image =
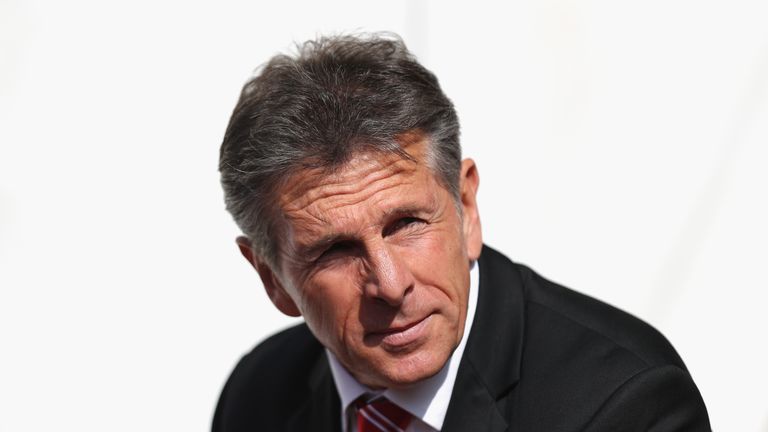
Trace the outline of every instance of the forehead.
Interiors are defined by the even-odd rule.
[[[344,164],[336,169],[318,168],[306,168],[292,174],[283,181],[278,193],[278,203],[285,216],[289,217],[296,212],[313,208],[314,212],[329,210],[326,206],[351,205],[363,202],[376,197],[379,193],[398,186],[427,186],[434,181],[432,170],[427,166],[427,139],[406,141],[403,145],[403,149],[411,159],[395,153],[367,150],[357,152]]]

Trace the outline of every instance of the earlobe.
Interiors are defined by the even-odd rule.
[[[272,303],[284,314],[293,317],[301,316],[301,312],[285,289],[282,283],[272,269],[264,262],[258,261],[255,266],[259,274],[265,289]]]
[[[468,257],[472,260],[478,260],[482,248],[482,239],[481,226],[477,201],[477,193],[479,186],[479,174],[475,162],[471,159],[466,159],[462,161],[460,177],[460,187],[461,201],[463,216],[463,227]]]
[[[301,312],[285,289],[282,283],[268,264],[256,254],[248,237],[239,236],[236,241],[242,254],[246,259],[255,269],[259,275],[265,290],[268,296],[272,302],[283,314],[294,317],[301,316]]]

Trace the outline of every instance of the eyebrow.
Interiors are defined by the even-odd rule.
[[[322,236],[321,238],[313,241],[305,245],[300,245],[297,249],[298,255],[305,258],[313,258],[318,255],[331,245],[340,241],[347,241],[354,240],[354,237],[349,234],[343,233],[337,234],[330,234]]]
[[[334,233],[321,236],[320,238],[303,245],[299,245],[296,249],[297,255],[306,258],[313,258],[335,243],[345,241],[353,241],[357,240],[354,234],[348,233]],[[416,216],[431,213],[433,209],[428,206],[418,205],[406,205],[386,210],[382,218],[383,224],[386,225],[394,219],[405,216]]]
[[[386,211],[384,215],[384,220],[387,221],[400,216],[417,215],[426,213],[430,213],[431,209],[425,206],[417,205],[407,205],[409,206],[397,207]]]

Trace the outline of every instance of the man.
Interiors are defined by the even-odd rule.
[[[305,323],[269,338],[240,360],[223,390],[213,421],[213,431],[526,431],[709,430],[707,413],[696,386],[672,346],[650,326],[616,309],[545,280],[533,272],[483,245],[476,195],[480,179],[474,161],[460,157],[458,116],[433,75],[417,63],[398,38],[375,34],[363,37],[333,37],[305,43],[296,57],[276,56],[244,88],[222,143],[220,167],[227,205],[245,235],[236,244],[258,273],[270,299],[279,310],[290,316],[303,316]]]

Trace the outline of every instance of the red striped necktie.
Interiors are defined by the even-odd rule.
[[[403,432],[410,422],[413,416],[408,412],[399,407],[385,398],[380,397],[367,402],[359,399],[356,405],[357,409],[357,432]]]

